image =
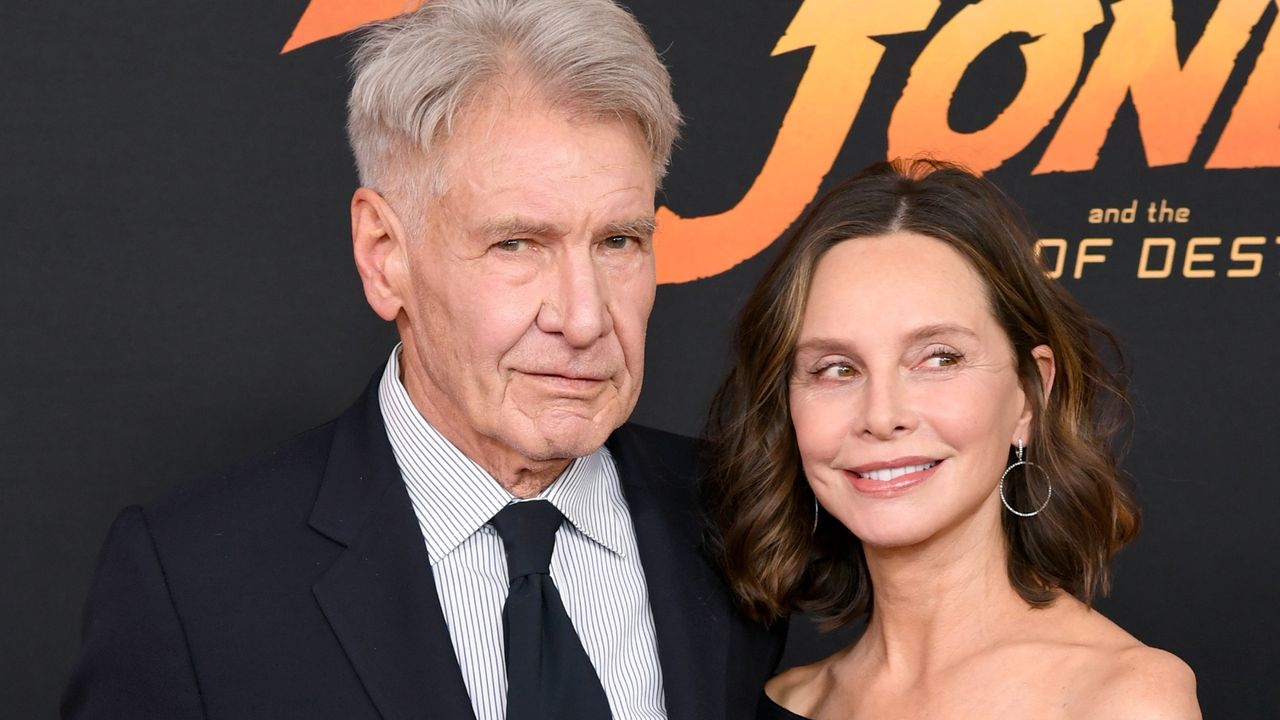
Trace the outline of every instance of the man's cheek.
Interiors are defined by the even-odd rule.
[[[485,289],[477,294],[469,305],[473,310],[473,315],[469,320],[469,329],[479,329],[492,342],[499,344],[505,339],[508,347],[536,322],[537,315],[543,303],[543,296],[532,288],[497,287]]]

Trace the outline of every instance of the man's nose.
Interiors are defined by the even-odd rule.
[[[561,334],[572,347],[586,347],[612,331],[612,319],[608,309],[607,285],[592,255],[592,245],[585,248],[567,248],[557,259],[553,275],[549,280],[547,293],[537,319],[538,327],[544,332]]]

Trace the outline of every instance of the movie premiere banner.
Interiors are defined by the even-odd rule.
[[[1047,271],[1116,331],[1129,362],[1136,420],[1124,454],[1144,507],[1144,532],[1119,558],[1113,592],[1098,607],[1144,642],[1177,653],[1195,669],[1206,718],[1280,718],[1280,690],[1273,678],[1280,635],[1280,522],[1280,422],[1280,4],[1273,0],[637,0],[629,3],[670,65],[686,124],[659,199],[657,249],[660,288],[648,338],[645,386],[634,420],[695,436],[725,364],[728,331],[745,295],[803,210],[825,189],[877,159],[923,154],[960,162],[986,174],[1024,207],[1039,235],[1037,250]],[[140,0],[127,4],[11,3],[1,8],[0,223],[9,253],[0,270],[3,305],[0,419],[0,540],[4,541],[0,718],[51,717],[77,651],[79,615],[106,528],[121,506],[150,500],[333,417],[361,390],[394,345],[394,331],[368,311],[350,259],[348,205],[356,181],[343,130],[351,29],[419,6],[406,0],[271,0],[253,3]],[[823,636],[801,617],[794,622],[786,664],[814,660],[849,641],[857,627]]]

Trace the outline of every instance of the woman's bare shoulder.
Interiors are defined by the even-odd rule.
[[[773,677],[766,683],[765,693],[778,705],[794,713],[801,715],[809,715],[822,699],[830,694],[832,681],[830,670],[836,656],[832,656],[811,664],[793,667]]]
[[[1035,640],[1019,647],[1027,668],[1051,678],[1058,689],[1049,691],[1056,699],[1045,698],[1064,710],[1064,717],[1114,720],[1198,720],[1201,716],[1196,698],[1196,684],[1194,674],[1188,665],[1171,653],[1147,646],[1113,621],[1074,598],[1067,596],[1058,599],[1051,607],[1037,613],[1034,627],[1029,633]]]
[[[1079,647],[1083,656],[1089,661],[1076,667],[1081,668],[1076,705],[1085,711],[1078,716],[1107,720],[1111,718],[1123,720],[1139,717],[1150,720],[1198,720],[1201,716],[1196,695],[1196,680],[1193,672],[1188,665],[1172,653],[1145,645],[1113,622],[1090,610],[1085,624],[1090,637]]]
[[[1165,651],[1139,644],[1114,654],[1110,662],[1104,665],[1105,674],[1098,678],[1088,705],[1092,708],[1087,716],[1101,720],[1113,718],[1117,720],[1139,717],[1151,720],[1200,720],[1201,714],[1196,695],[1196,679],[1190,667],[1175,655]]]

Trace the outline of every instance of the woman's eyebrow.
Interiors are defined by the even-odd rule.
[[[906,344],[915,344],[940,337],[951,335],[960,335],[974,339],[978,337],[976,332],[962,325],[951,323],[938,323],[919,327],[907,333],[904,337]],[[849,352],[849,340],[836,337],[817,336],[805,339],[796,345],[795,352],[829,352],[834,351]]]
[[[848,345],[848,341],[843,339],[831,337],[814,337],[803,340],[796,345],[794,352],[798,354],[802,352],[814,352],[818,353],[833,352],[847,352]]]
[[[905,337],[911,343],[917,343],[948,335],[962,335],[974,339],[978,337],[976,332],[962,325],[951,323],[940,323],[923,326],[912,331]]]

